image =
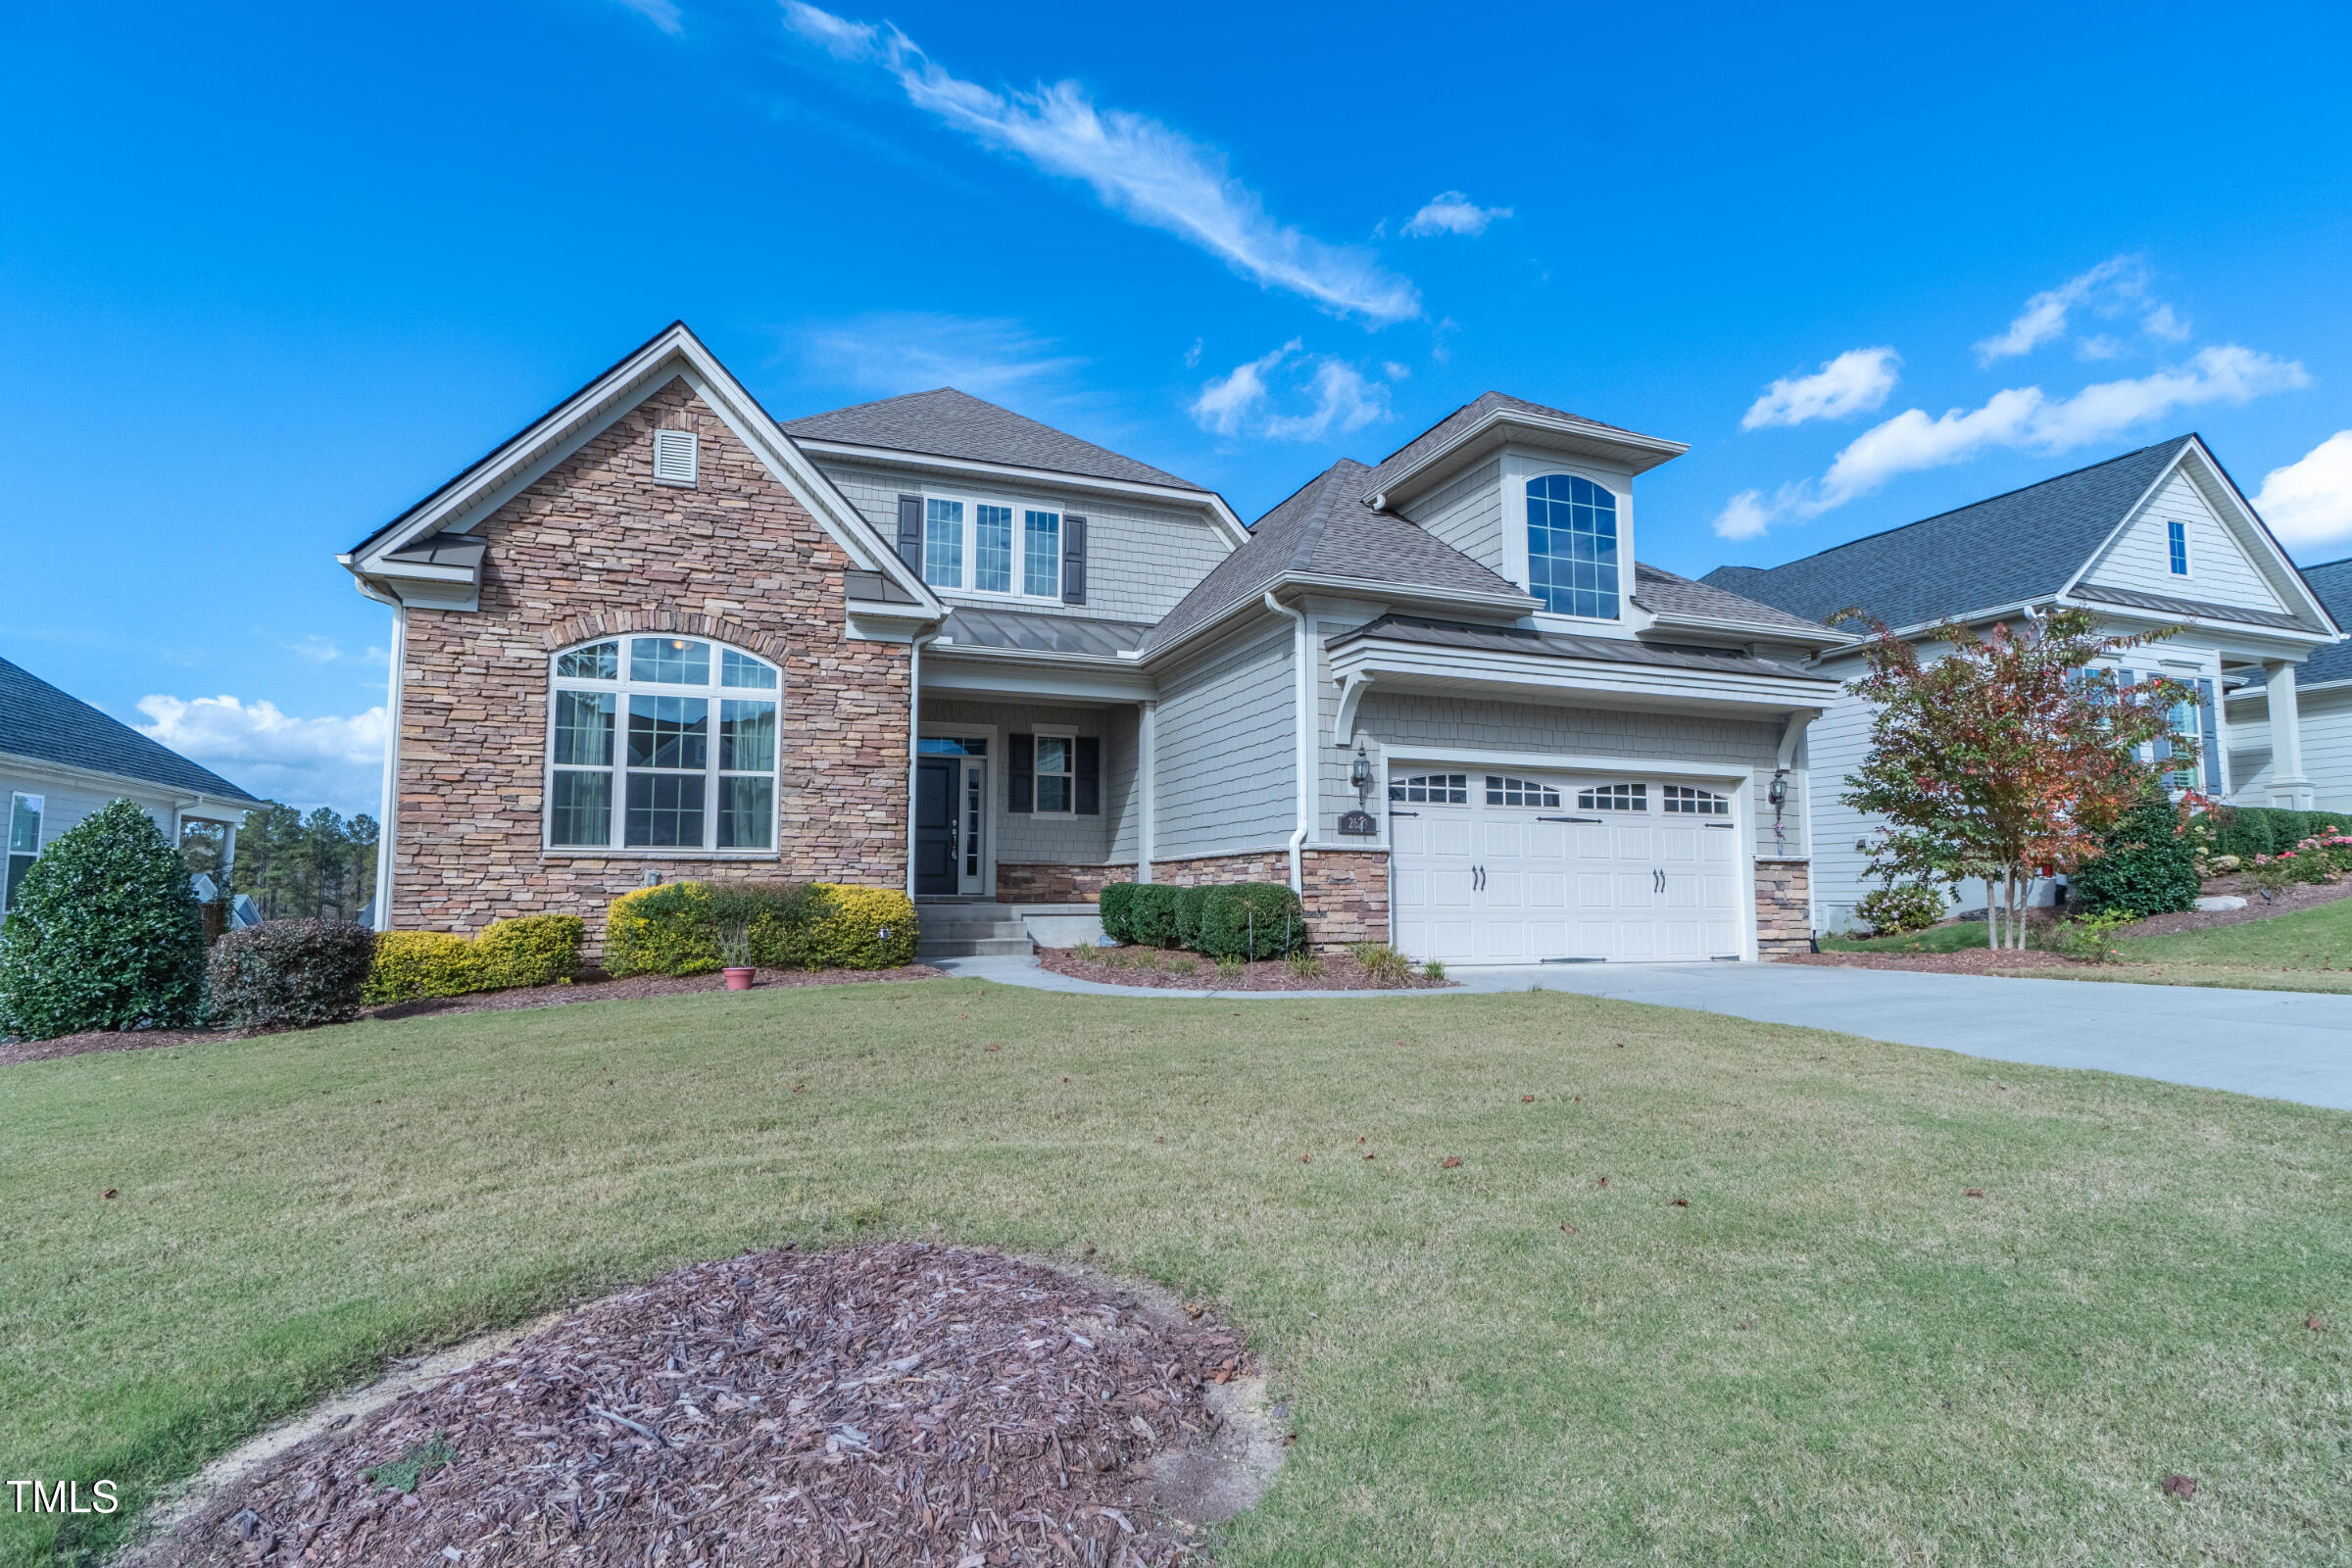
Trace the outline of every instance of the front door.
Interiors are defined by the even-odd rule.
[[[962,760],[955,758],[923,757],[918,759],[915,795],[915,892],[919,895],[956,895],[960,889],[958,800]]]

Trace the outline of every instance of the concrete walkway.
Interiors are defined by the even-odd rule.
[[[1414,992],[1182,991],[1111,986],[1052,973],[1025,957],[940,960],[939,966],[959,975],[1065,992],[1113,996],[1265,1001],[1324,1001],[1376,996],[1424,1000],[1434,1004],[1469,993],[1544,989],[1707,1011],[2021,1062],[2107,1071],[2352,1110],[2352,996],[1969,976],[1788,964],[1589,965],[1455,969],[1459,988]]]

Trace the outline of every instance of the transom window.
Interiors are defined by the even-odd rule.
[[[1663,808],[1666,813],[1725,816],[1730,815],[1730,804],[1728,798],[1691,786],[1669,784],[1662,787]]]
[[[1557,791],[1538,783],[1508,776],[1488,775],[1485,779],[1486,804],[1490,806],[1528,807],[1547,808],[1558,808],[1562,802]]]
[[[1390,800],[1396,802],[1468,805],[1467,775],[1459,773],[1412,775],[1390,784]]]
[[[1062,514],[1056,510],[988,501],[930,496],[924,502],[923,576],[935,588],[1055,600],[1060,596]]]
[[[2180,520],[2170,520],[2167,524],[2169,564],[2171,574],[2184,576],[2189,575],[2189,557],[2185,523]]]
[[[698,851],[773,850],[775,842],[779,670],[747,653],[698,639],[659,636],[608,640],[560,653],[554,660],[547,821],[549,847]]]
[[[1563,614],[1613,619],[1619,615],[1619,566],[1616,500],[1609,489],[1570,474],[1548,474],[1528,481],[1528,548],[1530,592],[1549,611]]]
[[[1644,783],[1618,783],[1580,791],[1577,797],[1577,808],[1582,810],[1646,812],[1648,808],[1646,787]]]

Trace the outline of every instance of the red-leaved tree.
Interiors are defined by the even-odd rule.
[[[1847,688],[1877,706],[1871,753],[1840,798],[1850,807],[1885,818],[1871,870],[1886,881],[1984,879],[1997,892],[1987,905],[1989,947],[2025,947],[2024,900],[2037,866],[2068,870],[2098,849],[2098,837],[2166,774],[2193,776],[2197,743],[2176,723],[2175,712],[2196,699],[2190,686],[2159,676],[2126,687],[2096,663],[2171,634],[2170,629],[2126,637],[2101,633],[2087,610],[2066,609],[2029,616],[2023,628],[2004,620],[1985,634],[1953,620],[1929,632],[1927,653],[1854,611],[1835,618],[1871,623],[1875,634],[1864,650],[1869,671]]]

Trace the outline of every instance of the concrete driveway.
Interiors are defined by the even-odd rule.
[[[1556,990],[1827,1030],[2009,1061],[2107,1071],[2352,1110],[2352,996],[1966,976],[1794,964],[1594,965],[1454,969],[1460,989],[1402,993],[1180,991],[1106,986],[1047,972],[1026,957],[943,960],[940,966],[959,974],[1055,990],[1133,997],[1321,1001],[1389,994],[1437,1004],[1465,992]]]

